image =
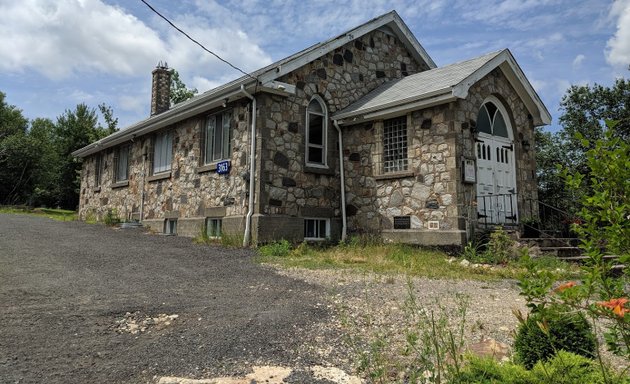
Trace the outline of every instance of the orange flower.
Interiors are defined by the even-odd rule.
[[[625,313],[630,312],[630,309],[624,308],[625,304],[628,303],[628,299],[624,298],[618,298],[603,302],[598,302],[597,305],[610,309],[614,312],[613,313],[620,317],[624,317]]]
[[[555,292],[561,292],[569,288],[571,288],[577,285],[577,283],[573,281],[569,281],[561,285],[554,289]]]

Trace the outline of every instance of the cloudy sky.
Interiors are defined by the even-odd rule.
[[[313,0],[309,1],[267,0],[215,1],[211,0],[148,0],[153,6],[208,48],[246,71],[252,71],[394,9],[398,12],[439,67],[503,48],[510,49],[554,117],[552,129],[556,129],[560,98],[571,84],[597,83],[610,86],[616,77],[630,77],[630,0],[350,0]],[[185,38],[153,13],[140,0],[0,0],[0,88],[7,96],[7,101],[21,109],[28,118],[48,117],[53,119],[82,102],[94,107],[103,102],[113,107],[122,127],[148,116],[150,99],[150,73],[160,59],[177,69],[186,84],[204,91],[238,77],[238,73]]]

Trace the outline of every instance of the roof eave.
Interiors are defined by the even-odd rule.
[[[346,119],[350,117],[355,117],[360,115],[364,115],[368,114],[375,113],[380,110],[384,110],[392,108],[396,108],[397,106],[404,105],[413,104],[420,101],[431,98],[451,92],[451,87],[447,87],[435,91],[411,98],[397,100],[384,104],[377,105],[377,106],[360,109],[343,113],[343,112],[333,115],[332,118],[336,120],[341,120]]]
[[[277,66],[265,72],[258,77],[261,82],[264,83],[275,80],[336,49],[359,37],[384,26],[389,26],[403,43],[409,50],[416,60],[425,62],[431,70],[437,66],[412,33],[396,11],[391,12],[373,19],[363,24],[332,39],[313,50],[308,51],[303,55],[283,64]]]
[[[457,100],[457,97],[453,95],[449,87],[449,91],[438,94],[434,94],[431,96],[426,96],[421,99],[417,99],[401,104],[400,103],[386,107],[381,107],[369,111],[365,110],[360,112],[341,115],[332,117],[332,119],[337,121],[341,125],[351,125],[360,123],[366,121],[389,118],[402,115],[415,110],[427,108],[434,106],[448,103]]]
[[[509,50],[505,49],[457,84],[453,88],[453,94],[459,98],[466,98],[471,87],[497,67],[501,69],[504,74],[523,102],[524,102],[534,118],[534,126],[549,125],[551,122],[551,115],[538,95],[527,79],[525,75]]]
[[[217,107],[223,104],[226,98],[231,98],[241,94],[241,85],[245,86],[249,80],[250,83],[245,88],[249,91],[253,90],[255,84],[249,79],[245,79],[217,93],[210,93],[207,95],[201,95],[199,98],[180,107],[176,107],[162,113],[141,121],[123,130],[118,131],[104,138],[90,144],[71,153],[72,157],[85,157],[110,147],[129,141],[139,136],[147,134]]]

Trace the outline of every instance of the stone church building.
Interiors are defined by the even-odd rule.
[[[151,116],[73,153],[82,160],[79,217],[101,219],[109,212],[127,220],[137,220],[161,232],[195,237],[204,231],[211,237],[239,236],[246,245],[284,238],[292,241],[338,239],[353,233],[375,233],[387,240],[429,245],[464,245],[477,223],[519,223],[526,199],[536,198],[534,127],[550,123],[551,116],[508,49],[438,68],[395,10],[238,79],[171,107],[169,103],[169,69],[159,65],[153,72]]]

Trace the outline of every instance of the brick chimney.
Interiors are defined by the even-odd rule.
[[[163,63],[160,61],[157,66],[152,72],[152,83],[151,106],[151,116],[156,115],[168,110],[170,106],[170,91],[171,75],[166,62]]]

